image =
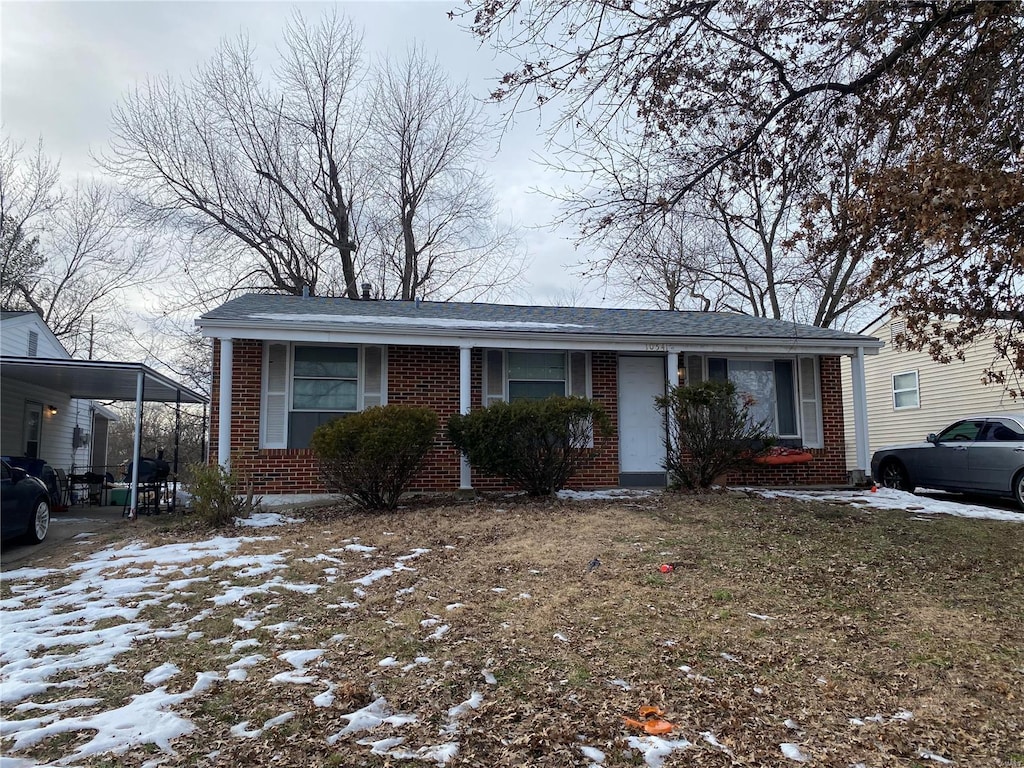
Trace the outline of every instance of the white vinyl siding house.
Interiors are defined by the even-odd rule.
[[[116,413],[90,400],[71,398],[63,392],[5,376],[0,393],[0,456],[39,458],[66,472],[79,471],[105,462],[107,423],[117,419]],[[68,360],[72,357],[35,312],[7,312],[0,317],[0,356],[7,358],[24,358]]]
[[[872,453],[883,446],[923,440],[930,433],[937,433],[958,419],[981,413],[1006,411],[1019,406],[1000,386],[982,384],[982,372],[993,361],[993,349],[990,341],[982,339],[965,351],[965,359],[943,364],[932,359],[928,352],[901,349],[893,342],[903,329],[903,320],[886,315],[864,329],[862,333],[885,340],[885,345],[877,355],[866,358],[864,363],[869,433],[869,449]],[[847,463],[852,470],[850,449],[854,444],[851,403],[845,397]],[[848,393],[852,387],[849,363],[843,366],[843,390]]]

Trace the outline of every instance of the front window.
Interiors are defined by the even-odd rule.
[[[264,353],[263,412],[261,427],[261,446],[265,448],[307,448],[314,429],[320,425],[348,414],[381,404],[385,401],[385,359],[384,348],[376,346],[311,345],[267,342]]]
[[[797,390],[793,359],[765,360],[708,358],[708,376],[709,380],[730,381],[735,385],[738,395],[750,398],[749,414],[755,423],[766,423],[770,431],[780,437],[797,437],[799,433],[797,425]]]
[[[508,356],[508,401],[522,400],[542,400],[552,396],[564,396],[566,392],[566,354],[561,352],[537,352],[509,351]]]
[[[920,407],[919,382],[917,370],[893,375],[892,379],[893,405],[895,410],[907,409]]]
[[[292,399],[292,411],[330,411],[350,412],[358,410],[358,348],[318,347],[295,347],[294,359]]]
[[[812,357],[768,359],[712,357],[688,354],[685,368],[687,384],[696,384],[703,380],[733,382],[739,396],[751,399],[750,414],[753,421],[767,423],[769,430],[780,438],[801,440],[804,447],[822,447],[821,417],[816,360]]]
[[[490,349],[485,351],[483,405],[487,406],[499,401],[532,400],[541,400],[551,396],[590,396],[589,367],[589,354],[585,352],[538,351]]]

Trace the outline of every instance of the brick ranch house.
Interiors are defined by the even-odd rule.
[[[665,485],[665,421],[652,400],[675,383],[727,378],[754,397],[756,417],[769,419],[780,439],[807,449],[814,459],[802,464],[760,467],[731,476],[729,482],[768,485],[846,484],[849,480],[844,435],[841,357],[852,358],[853,398],[859,469],[868,468],[862,360],[882,347],[877,339],[852,333],[729,313],[368,300],[252,294],[233,299],[196,320],[203,335],[213,339],[213,398],[211,420],[213,458],[250,476],[256,494],[295,494],[324,492],[315,457],[307,447],[314,428],[326,421],[379,404],[398,403],[429,407],[437,413],[443,429],[413,488],[424,491],[499,488],[500,483],[471,469],[442,433],[448,417],[501,400],[562,394],[586,395],[601,403],[612,419],[612,434],[596,438],[594,461],[570,485],[576,489]]]

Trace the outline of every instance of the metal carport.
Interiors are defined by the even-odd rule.
[[[133,445],[132,484],[130,507],[132,518],[136,514],[138,498],[138,474],[141,456],[141,433],[144,402],[174,403],[179,407],[183,404],[208,404],[210,398],[185,386],[141,363],[66,359],[1,356],[0,361],[0,379],[11,379],[65,393],[70,397],[78,399],[126,401],[136,403],[136,419]]]

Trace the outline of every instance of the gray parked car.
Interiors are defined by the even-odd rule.
[[[929,434],[925,442],[881,448],[871,458],[871,473],[876,483],[886,487],[909,491],[922,487],[951,491],[1014,498],[1019,506],[1024,507],[1024,413],[1004,413],[974,416],[957,421],[938,434]]]

